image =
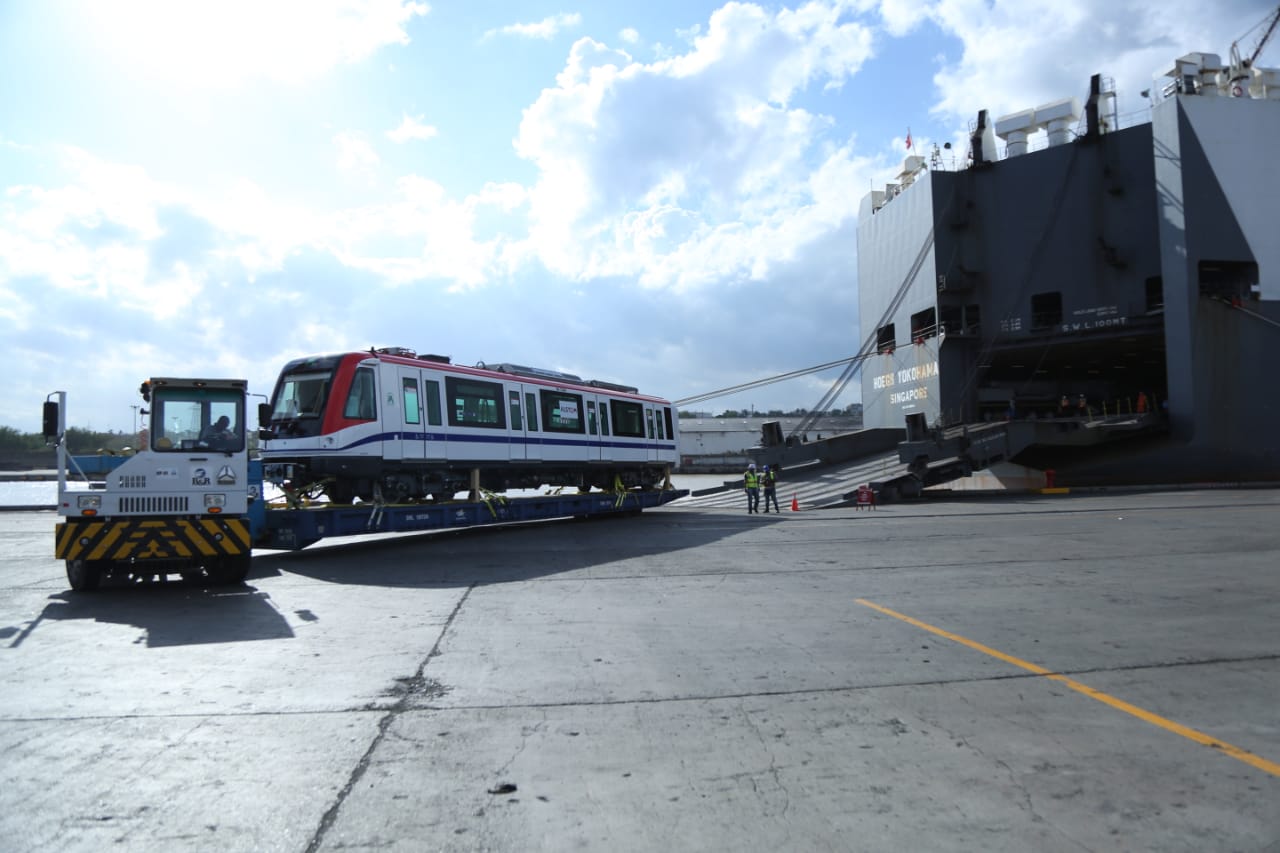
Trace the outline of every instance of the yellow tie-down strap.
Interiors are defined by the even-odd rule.
[[[203,557],[248,554],[251,550],[250,528],[248,518],[232,518],[176,519],[73,519],[57,525],[55,557],[59,559],[109,560],[114,561]]]

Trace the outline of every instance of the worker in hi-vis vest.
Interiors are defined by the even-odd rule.
[[[748,501],[748,513],[758,513],[759,491],[759,477],[754,463],[750,463],[744,475],[744,483]]]
[[[777,501],[776,492],[777,476],[775,470],[766,464],[763,469],[761,477],[761,483],[763,488],[764,508],[765,513],[769,512],[769,508],[771,501],[774,508],[775,512],[780,513],[780,508]]]

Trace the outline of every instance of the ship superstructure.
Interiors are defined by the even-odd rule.
[[[1280,479],[1280,383],[1274,377],[1280,354],[1280,215],[1280,73],[1193,53],[1165,68],[1152,92],[1151,121],[1120,129],[1109,84],[1096,75],[1084,101],[1070,98],[992,120],[981,112],[972,129],[969,163],[954,171],[930,167],[922,157],[907,157],[897,182],[867,195],[861,203],[857,236],[862,338],[875,346],[861,368],[865,427],[907,428],[905,456],[925,485],[1004,458],[1053,469],[1077,483]],[[1008,426],[990,454],[974,451],[974,436],[998,423]],[[946,475],[928,476],[940,461],[948,466]]]

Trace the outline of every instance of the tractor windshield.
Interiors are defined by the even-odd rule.
[[[243,451],[245,444],[245,413],[243,392],[233,389],[164,386],[154,389],[151,407],[151,447],[158,452],[175,452],[208,450],[234,452]]]

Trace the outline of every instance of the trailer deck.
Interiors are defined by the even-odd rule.
[[[256,513],[251,509],[257,547],[281,550],[299,550],[326,538],[376,533],[407,532],[506,524],[571,517],[632,514],[687,496],[687,488],[648,491],[598,492],[519,497],[488,495],[483,500],[381,505],[372,503],[340,506],[321,504],[303,508],[270,508],[262,503]]]

